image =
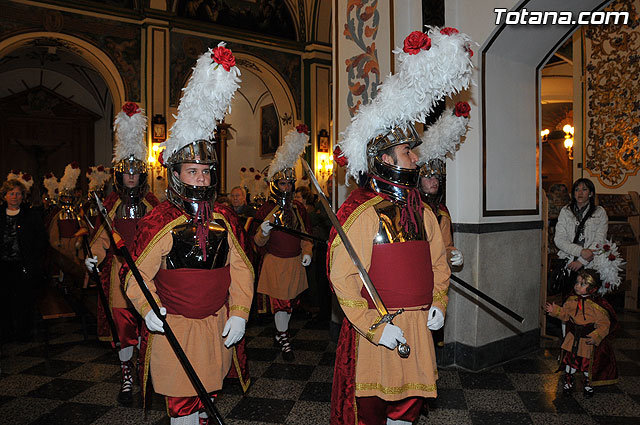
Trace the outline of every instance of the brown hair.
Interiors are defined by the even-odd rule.
[[[601,284],[598,272],[593,269],[584,269],[584,268],[578,272],[578,276],[582,277],[583,281],[584,282],[591,287],[596,289],[600,288]]]
[[[20,188],[23,198],[25,198],[27,190],[25,186],[21,182],[16,179],[12,179],[4,182],[0,190],[0,198],[1,198],[0,202],[3,202],[6,194],[16,188]]]

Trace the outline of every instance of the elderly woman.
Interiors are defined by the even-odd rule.
[[[608,226],[608,216],[603,208],[595,205],[595,186],[589,179],[580,178],[573,184],[571,192],[571,202],[561,209],[558,219],[554,241],[559,250],[558,256],[567,261],[566,267],[574,273],[586,266],[593,260],[595,250],[603,245],[607,234]]]
[[[0,206],[0,274],[2,278],[0,297],[0,311],[2,326],[2,339],[6,340],[11,338],[26,339],[30,338],[37,285],[41,282],[43,275],[42,263],[46,246],[46,235],[41,216],[24,203],[26,192],[25,186],[17,180],[7,180],[0,189],[0,198],[3,202]]]

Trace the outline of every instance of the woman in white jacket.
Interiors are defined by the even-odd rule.
[[[588,265],[594,259],[594,251],[603,246],[608,231],[608,218],[604,208],[595,205],[595,187],[589,179],[581,178],[574,182],[571,193],[572,201],[561,209],[556,227],[554,242],[559,250],[558,256],[567,260],[567,268],[574,272]],[[578,229],[580,221],[587,217],[582,228]]]

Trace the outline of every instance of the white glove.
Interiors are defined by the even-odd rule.
[[[145,323],[150,332],[159,332],[163,333],[164,332],[162,319],[161,320],[152,309],[145,315]],[[160,312],[162,316],[166,317],[166,308],[160,306]]]
[[[228,348],[237,343],[244,336],[246,323],[246,319],[236,316],[230,316],[225,325],[223,331],[222,336],[227,338],[223,344]]]
[[[461,251],[457,249],[455,249],[451,251],[451,265],[454,266],[460,266],[462,265],[464,261],[463,259],[463,255]]]
[[[90,273],[94,270],[99,271],[97,267],[98,260],[97,256],[92,256],[94,257],[89,257],[85,258],[84,262],[87,269]]]
[[[260,225],[262,233],[265,237],[269,235],[272,229],[271,223],[269,221],[265,221]]]
[[[442,311],[438,307],[432,306],[429,311],[427,325],[430,330],[439,330],[444,324],[444,315]]]
[[[301,262],[304,267],[305,267],[309,266],[312,260],[310,255],[306,254],[304,254]]]
[[[407,340],[404,338],[402,329],[394,325],[390,324],[386,324],[386,326],[384,327],[382,335],[378,343],[392,350],[396,348],[399,342],[405,344]]]

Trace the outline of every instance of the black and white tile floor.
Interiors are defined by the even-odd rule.
[[[432,403],[429,415],[421,417],[419,424],[640,424],[640,315],[636,313],[620,314],[621,329],[614,345],[621,377],[618,385],[597,388],[593,399],[585,399],[579,390],[570,395],[563,395],[559,384],[560,374],[554,373],[558,349],[540,349],[536,353],[480,373],[473,373],[453,368],[441,369],[438,383],[439,397]],[[162,397],[155,396],[146,414],[139,407],[127,408],[118,406],[115,400],[119,387],[119,368],[116,355],[105,344],[95,341],[95,336],[84,341],[79,323],[69,320],[50,325],[50,345],[47,352],[42,342],[4,344],[2,348],[0,384],[0,424],[106,424],[169,424]],[[287,364],[273,345],[273,326],[270,322],[263,325],[250,324],[247,329],[248,351],[253,385],[244,397],[237,382],[227,381],[216,403],[228,425],[270,424],[328,424],[335,344],[330,341],[327,324],[318,324],[294,317],[291,324],[296,361]],[[140,405],[140,396],[136,385],[135,406]]]

